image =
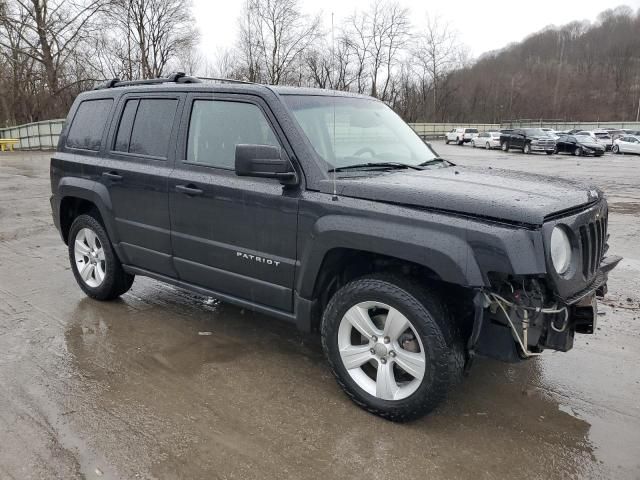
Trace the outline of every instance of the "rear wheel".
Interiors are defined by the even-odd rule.
[[[463,145],[464,141],[462,138],[461,140],[458,136],[457,140],[457,144],[460,146]]]
[[[472,147],[475,148],[476,148],[476,145],[474,140],[472,140],[471,144],[472,142]]]
[[[509,148],[509,143],[506,141],[501,144],[501,150],[505,152],[508,152],[510,147]]]
[[[583,153],[583,151],[581,147],[576,147],[573,152],[574,155],[577,156],[581,156]]]
[[[526,143],[523,148],[523,153],[528,154],[532,153],[531,152],[531,147],[529,143]]]
[[[486,142],[485,147],[486,150],[490,150],[491,148],[491,146],[489,142]]]
[[[445,137],[445,143],[447,146],[450,142],[448,138],[449,137]]]
[[[79,287],[90,297],[99,300],[110,300],[118,297],[130,289],[135,277],[125,272],[113,249],[110,241],[104,228],[97,219],[90,215],[86,214],[77,217],[72,224],[69,233],[68,248],[71,267]]]
[[[548,155],[554,154],[555,152],[555,150],[551,151],[553,150],[547,150],[546,153]]]
[[[454,348],[450,327],[452,320],[437,297],[404,278],[387,275],[379,275],[355,280],[342,287],[332,298],[324,313],[322,321],[322,345],[333,374],[344,391],[356,404],[370,412],[393,421],[409,421],[430,412],[444,399],[450,382],[454,379],[463,362],[456,361],[458,349]]]

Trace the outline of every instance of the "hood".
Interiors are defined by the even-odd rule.
[[[544,134],[546,135],[537,135],[529,137],[530,139],[535,140],[552,140],[556,139],[552,136],[548,134]]]
[[[447,168],[420,171],[408,170],[362,177],[337,178],[336,185],[338,195],[411,206],[493,219],[518,224],[541,225],[547,216],[596,202],[603,194],[595,187],[555,178],[512,171],[487,168],[454,166]],[[332,180],[322,180],[320,189],[326,193],[333,193]]]

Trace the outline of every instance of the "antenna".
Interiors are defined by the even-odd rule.
[[[332,39],[331,54],[331,85],[333,92],[332,91],[333,121],[333,137],[332,137],[334,161],[333,173],[333,192],[332,201],[338,201],[336,182],[336,171],[337,165],[335,165],[336,155],[336,126],[335,103],[335,47],[334,24],[334,11],[331,14],[331,35]]]

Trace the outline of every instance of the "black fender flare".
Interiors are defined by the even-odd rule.
[[[301,252],[300,267],[296,280],[296,290],[302,298],[312,298],[316,281],[326,255],[335,248],[345,248],[388,256],[420,265],[432,271],[443,281],[459,285],[481,287],[485,284],[480,268],[476,262],[473,250],[464,237],[455,232],[444,229],[426,229],[424,225],[417,225],[408,223],[398,224],[350,215],[328,215],[320,218],[315,224],[307,247]]]
[[[60,210],[60,206],[65,198],[71,197],[86,200],[95,205],[101,215],[103,223],[111,241],[115,246],[119,241],[113,221],[113,212],[111,198],[107,188],[102,184],[91,179],[72,177],[63,177],[60,181],[57,188],[57,197],[59,200],[57,211],[59,216],[58,220],[59,222],[63,213]]]

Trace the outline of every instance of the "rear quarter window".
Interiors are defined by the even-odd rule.
[[[96,151],[100,150],[102,137],[109,115],[113,103],[113,99],[98,99],[94,100],[86,100],[81,102],[76,111],[68,132],[66,142],[66,147],[73,148]]]

